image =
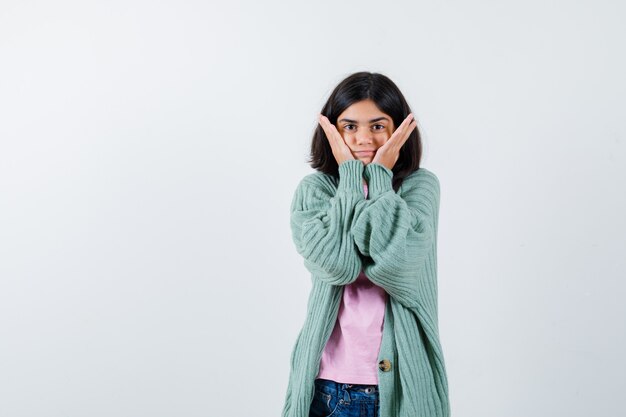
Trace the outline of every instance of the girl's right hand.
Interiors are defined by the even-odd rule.
[[[350,149],[339,132],[326,116],[319,114],[319,122],[324,131],[329,142],[334,156],[338,164],[338,165],[347,160],[355,159]]]

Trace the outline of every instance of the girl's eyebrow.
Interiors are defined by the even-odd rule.
[[[389,121],[389,118],[382,116],[384,117],[380,117],[369,120],[369,123],[371,123],[382,120],[386,120]],[[344,118],[337,121],[340,122],[357,123],[357,121],[355,120]]]

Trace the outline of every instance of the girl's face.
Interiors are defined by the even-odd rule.
[[[338,116],[336,124],[337,129],[352,152],[353,156],[366,164],[370,163],[374,157],[376,150],[384,144],[391,136],[395,129],[392,119],[390,116],[380,111],[372,100],[367,99],[352,104],[347,108]]]

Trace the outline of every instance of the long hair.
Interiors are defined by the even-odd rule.
[[[411,112],[409,105],[401,92],[394,82],[382,74],[362,71],[354,73],[343,80],[337,85],[322,108],[321,113],[328,118],[331,123],[336,125],[338,116],[353,103],[368,99],[372,100],[380,110],[391,117],[396,129]],[[396,192],[402,183],[403,179],[413,172],[419,169],[422,152],[422,145],[420,133],[417,126],[411,132],[408,138],[400,150],[398,159],[393,168],[393,187]],[[315,169],[339,179],[338,165],[324,131],[318,123],[313,135],[310,150],[310,157],[307,162]]]

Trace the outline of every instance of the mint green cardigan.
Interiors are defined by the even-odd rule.
[[[289,377],[282,417],[308,417],[323,350],[335,324],[345,284],[354,282],[362,268],[369,279],[388,293],[379,360],[389,359],[392,368],[379,367],[379,401],[381,417],[450,417],[446,370],[438,329],[437,284],[437,253],[436,249],[439,207],[439,180],[431,171],[421,168],[407,176],[396,193],[392,186],[393,171],[382,165],[374,163],[365,165],[359,160],[347,160],[339,165],[339,179],[320,172],[308,174],[298,184],[292,200],[290,221],[293,241],[311,275],[312,285],[307,304],[307,315],[291,352]],[[363,175],[368,183],[368,199],[363,194]]]

